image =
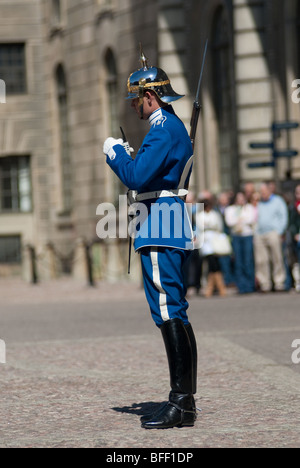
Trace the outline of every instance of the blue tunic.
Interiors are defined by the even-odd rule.
[[[142,194],[155,191],[182,189],[187,186],[191,174],[193,150],[189,136],[183,123],[175,114],[171,105],[156,111],[150,116],[149,121],[151,128],[134,160],[129,156],[121,145],[114,146],[116,157],[112,160],[107,156],[107,163],[128,188]],[[142,213],[137,219],[137,230],[135,238],[135,249],[138,250],[144,247],[167,247],[188,250],[193,249],[193,235],[189,217],[183,200],[179,197],[168,197],[156,198],[143,201],[143,208],[136,213]]]

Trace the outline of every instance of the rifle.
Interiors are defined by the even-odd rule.
[[[132,244],[132,237],[129,233],[129,243],[128,262],[128,275],[130,275],[131,269],[131,262]],[[126,149],[130,156],[130,146],[128,141],[125,135],[125,133],[122,127],[120,127],[121,132],[124,143],[128,146],[128,152],[126,147],[125,149]],[[132,222],[132,215],[128,214],[128,226],[130,222],[131,220]],[[129,191],[127,195],[129,197]],[[127,199],[129,200],[129,198]]]
[[[193,111],[191,119],[191,128],[190,137],[192,144],[194,150],[195,145],[195,141],[198,123],[199,118],[202,106],[201,105],[199,101],[200,96],[200,92],[202,81],[204,70],[207,52],[208,46],[208,40],[207,38],[205,46],[200,75],[197,92],[195,100],[193,106]]]

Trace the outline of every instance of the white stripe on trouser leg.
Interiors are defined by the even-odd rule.
[[[152,264],[153,272],[153,281],[155,285],[159,292],[159,303],[160,311],[162,318],[164,322],[170,320],[167,303],[167,296],[165,291],[162,286],[159,268],[158,259],[158,250],[156,249],[151,249],[151,251],[150,255]]]

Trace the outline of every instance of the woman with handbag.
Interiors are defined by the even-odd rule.
[[[226,297],[227,293],[219,260],[220,255],[230,254],[230,252],[224,252],[224,240],[225,238],[223,222],[221,215],[213,209],[213,205],[211,199],[204,200],[204,211],[201,211],[198,215],[198,220],[197,225],[205,229],[202,235],[203,242],[200,249],[202,257],[207,260],[208,266],[208,276],[207,285],[205,293],[205,297],[209,298],[214,294],[215,290],[218,290],[220,297]]]

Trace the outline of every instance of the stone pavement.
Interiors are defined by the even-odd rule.
[[[153,325],[141,290],[134,285],[120,284],[116,285],[100,284],[94,290],[69,280],[44,284],[34,287],[18,281],[0,280],[0,338],[5,340],[7,348],[7,363],[0,366],[0,448],[22,447],[151,448],[253,447],[300,447],[300,365],[291,364],[292,341],[300,337],[299,305],[300,297],[294,294],[220,298],[207,299],[191,298],[190,317],[198,337],[199,360],[199,391],[196,404],[202,409],[195,427],[162,431],[146,431],[140,428],[139,417],[165,399],[169,390],[169,380],[165,353],[160,333]]]

